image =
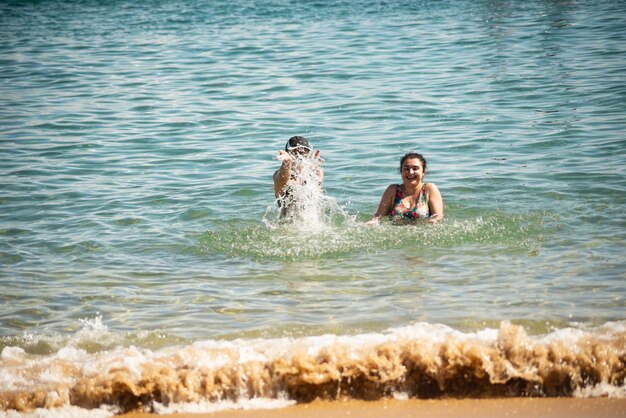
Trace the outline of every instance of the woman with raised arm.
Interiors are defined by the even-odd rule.
[[[273,174],[274,190],[278,204],[281,209],[281,217],[284,217],[293,212],[303,205],[307,205],[307,202],[299,202],[293,191],[310,185],[320,189],[324,178],[324,174],[321,164],[323,161],[320,156],[320,152],[318,149],[314,154],[307,138],[300,136],[292,136],[287,142],[284,150],[280,150],[277,158],[281,163],[281,167]]]

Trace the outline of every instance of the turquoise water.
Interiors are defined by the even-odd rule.
[[[0,346],[25,348],[30,354],[52,354],[96,320],[108,333],[81,342],[90,351],[132,344],[150,348],[212,340],[361,334],[420,323],[441,324],[463,332],[497,328],[502,320],[522,325],[532,335],[572,327],[576,329],[626,321],[626,175],[626,1],[560,1],[342,2],[153,0],[144,2],[57,1],[3,2],[0,6],[0,216]],[[271,177],[279,165],[277,153],[291,135],[305,135],[324,157],[324,221],[315,227],[277,225]],[[420,151],[428,160],[427,180],[437,184],[446,202],[446,222],[436,225],[365,227],[387,185],[400,182],[399,159],[407,151]]]
[[[333,327],[346,332],[424,319],[459,326],[464,322],[510,320],[599,322],[624,319],[626,262],[622,254],[626,238],[624,158],[626,99],[624,2],[581,3],[535,2],[506,5],[488,2],[385,4],[323,2],[309,6],[286,2],[165,3],[33,2],[2,5],[1,78],[2,169],[1,262],[2,297],[0,329],[5,336],[30,331],[62,331],[79,327],[78,319],[101,315],[110,328],[122,330],[164,329],[193,338]],[[290,135],[305,134],[325,158],[325,191],[357,225],[339,222],[327,237],[293,237],[282,245],[283,233],[266,228],[262,218],[274,204],[271,177],[279,162],[273,158]],[[424,153],[429,163],[428,180],[439,185],[445,200],[448,220],[443,227],[371,230],[358,225],[372,215],[387,184],[400,181],[397,168],[400,155],[413,149]]]

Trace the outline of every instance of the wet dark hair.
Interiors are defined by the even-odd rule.
[[[401,158],[400,165],[400,171],[402,171],[402,166],[404,162],[408,159],[419,159],[422,164],[423,171],[426,172],[427,164],[426,160],[421,154],[417,153],[407,153]]]
[[[285,151],[293,153],[294,152],[298,153],[298,150],[305,149],[307,153],[311,151],[310,144],[306,138],[301,136],[292,136],[287,142],[285,146]]]

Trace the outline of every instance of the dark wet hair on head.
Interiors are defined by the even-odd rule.
[[[400,165],[400,171],[402,171],[402,166],[404,162],[408,159],[419,159],[422,164],[423,171],[426,172],[427,164],[426,160],[421,154],[417,153],[407,153],[401,158]]]
[[[290,152],[294,152],[298,153],[301,150],[306,150],[306,152],[310,152],[311,150],[310,144],[306,138],[301,136],[292,136],[287,142],[285,146],[285,151]]]

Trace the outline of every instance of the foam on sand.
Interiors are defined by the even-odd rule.
[[[53,408],[76,406],[87,409],[110,407],[122,412],[135,410],[168,412],[209,410],[217,405],[239,407],[254,400],[260,404],[267,401],[307,403],[317,399],[328,400],[402,398],[436,398],[447,397],[486,398],[520,396],[553,397],[624,397],[626,373],[626,331],[623,323],[612,323],[592,330],[564,329],[541,336],[529,336],[521,326],[502,321],[500,328],[470,333],[461,332],[443,325],[421,323],[384,332],[349,336],[327,335],[301,338],[245,339],[226,341],[207,340],[180,347],[171,347],[155,351],[129,346],[93,353],[67,346],[50,355],[32,355],[17,347],[4,347],[0,361],[0,410],[32,411],[36,408]]]

